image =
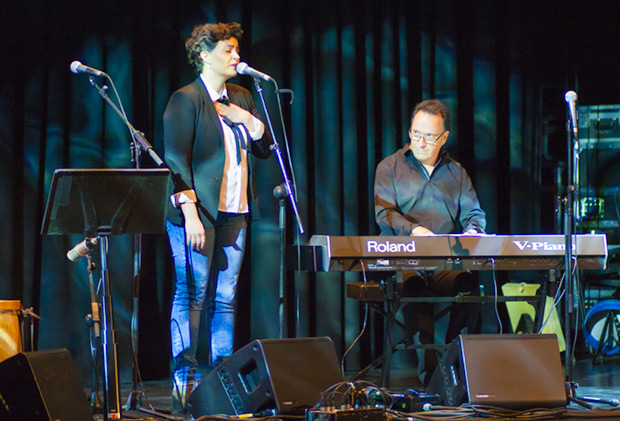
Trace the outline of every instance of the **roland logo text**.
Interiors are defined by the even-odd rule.
[[[368,240],[367,243],[367,253],[414,253],[416,250],[415,241],[413,240],[407,243],[394,243],[387,240],[379,242],[375,240]]]

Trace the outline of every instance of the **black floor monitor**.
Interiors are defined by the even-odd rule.
[[[488,335],[462,335],[453,341],[440,363],[430,382],[427,392],[441,395],[447,405],[456,406],[467,401],[473,405],[483,405],[514,409],[551,408],[565,407],[567,403],[566,390],[557,338],[555,334],[510,334],[502,335],[490,334]]]

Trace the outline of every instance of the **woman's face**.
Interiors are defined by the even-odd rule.
[[[210,52],[203,51],[201,54],[204,64],[204,68],[209,70],[226,79],[229,79],[237,75],[236,67],[240,60],[238,41],[234,36],[226,40],[222,40],[217,43],[214,49]]]

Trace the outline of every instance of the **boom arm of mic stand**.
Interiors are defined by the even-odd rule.
[[[98,85],[93,77],[89,78],[90,82],[98,91],[102,97],[112,108],[127,126],[129,129],[133,139],[141,148],[143,150],[148,153],[155,163],[160,167],[165,165],[164,161],[157,154],[152,146],[144,136],[144,134],[136,130],[126,117],[110,99],[105,89]]]
[[[152,146],[144,136],[142,132],[137,131],[132,127],[133,136],[135,140],[140,146],[142,150],[146,151],[156,164],[160,167],[165,166],[164,162],[157,154]],[[126,123],[130,126],[132,125],[129,122]]]
[[[260,85],[260,81],[255,78],[254,79],[255,86],[261,100],[273,142],[271,149],[275,152],[282,174],[284,181],[284,186],[286,191],[286,195],[288,196],[297,222],[299,233],[302,234],[305,232],[298,209],[295,197],[292,191],[291,183],[287,173],[277,139],[274,132],[272,124],[262,91],[262,86]],[[275,81],[274,82],[277,90],[277,85]]]

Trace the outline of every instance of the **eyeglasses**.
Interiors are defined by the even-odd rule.
[[[435,137],[435,135],[433,134],[423,134],[416,130],[413,130],[410,134],[410,138],[415,141],[419,141],[423,139],[426,143],[430,144],[434,144],[438,142],[438,140],[449,130],[444,130],[440,135]]]

